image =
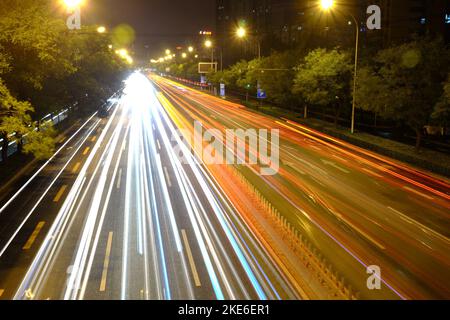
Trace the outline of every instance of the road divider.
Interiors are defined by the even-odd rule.
[[[339,275],[321,253],[293,226],[260,192],[240,171],[234,168],[233,173],[245,187],[246,191],[253,195],[254,199],[263,210],[262,211],[273,223],[280,232],[282,238],[299,258],[303,265],[314,275],[321,285],[325,287],[333,293],[333,299],[343,299],[354,300],[358,299],[359,294],[348,285],[343,277]]]

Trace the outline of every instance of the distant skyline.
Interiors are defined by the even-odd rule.
[[[87,2],[86,6],[83,10],[83,18],[88,23],[103,24],[111,28],[123,23],[130,25],[136,32],[136,40],[134,48],[139,58],[146,58],[160,54],[165,47],[173,47],[181,44],[196,37],[200,30],[215,30],[215,0],[192,0],[188,1],[184,0],[129,0],[125,1],[121,0],[92,0]]]

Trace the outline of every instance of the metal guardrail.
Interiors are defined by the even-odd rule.
[[[44,117],[39,121],[39,126],[40,130],[45,130],[45,126],[50,123],[54,126],[60,123],[65,120],[69,117],[69,112],[79,104],[75,103],[73,106],[63,109],[57,113],[51,113]],[[8,157],[18,152],[18,146],[16,141],[11,141],[8,146]],[[111,102],[119,93],[123,89],[120,89],[114,93],[102,106],[102,107],[107,104]],[[4,139],[0,138],[0,163],[3,162],[2,154],[3,146],[3,140]],[[26,134],[22,139],[23,143],[26,144]],[[15,134],[12,134],[9,136],[14,137]],[[35,131],[39,129],[35,128]]]

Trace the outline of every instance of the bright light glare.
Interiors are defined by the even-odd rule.
[[[322,9],[327,10],[331,9],[332,8],[334,4],[334,0],[321,0],[321,5]]]
[[[193,52],[194,50],[194,49],[191,45],[188,49],[189,52]]]
[[[187,58],[187,54],[186,53],[182,53],[182,58]]]
[[[236,30],[236,35],[240,38],[244,38],[246,36],[247,32],[245,28],[241,27]]]
[[[64,0],[64,4],[68,7],[66,8],[73,9],[79,7],[84,3],[84,0]]]
[[[206,40],[205,42],[205,46],[208,48],[212,47],[212,41],[210,40]]]
[[[97,28],[97,32],[100,33],[105,33],[106,32],[106,28],[104,26],[100,26]]]
[[[171,50],[170,49],[166,49],[165,51],[166,55],[170,55],[171,54]]]

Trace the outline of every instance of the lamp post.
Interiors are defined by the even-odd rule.
[[[359,45],[359,35],[360,31],[359,29],[360,25],[358,21],[355,16],[350,13],[347,14],[352,18],[355,25],[356,36],[355,45],[355,57],[354,66],[353,89],[352,109],[351,128],[351,133],[354,134],[355,130],[356,103],[357,80],[358,63]],[[334,5],[334,0],[321,0],[321,8],[325,11],[333,10],[332,9]]]
[[[238,27],[240,28],[237,28],[235,33],[238,38],[240,39],[244,39],[246,38],[248,34],[247,30],[243,27]],[[261,59],[261,42],[259,38],[260,37],[255,36],[257,43],[257,49],[258,59]]]

